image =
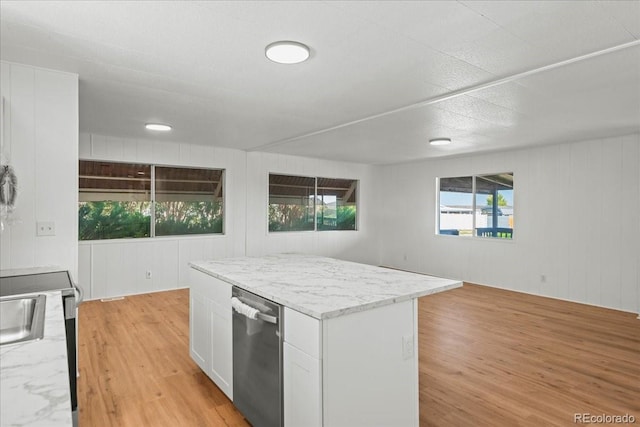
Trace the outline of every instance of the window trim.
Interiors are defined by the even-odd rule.
[[[267,171],[266,188],[266,201],[265,205],[267,209],[265,217],[265,225],[266,235],[273,235],[293,233],[336,232],[340,232],[359,231],[359,218],[360,214],[359,210],[360,190],[360,179],[350,178],[339,178],[315,175],[314,176],[292,173],[290,173]],[[314,178],[314,228],[311,230],[295,230],[273,231],[269,231],[269,205],[270,193],[269,189],[270,183],[270,175],[282,175],[303,178]],[[337,179],[355,181],[356,183],[355,195],[356,199],[356,204],[355,229],[344,229],[318,230],[317,223],[317,208],[318,186],[318,178]]]
[[[360,212],[359,208],[360,192],[360,179],[346,178],[330,178],[326,176],[316,176],[316,198],[318,197],[317,190],[317,183],[320,178],[332,179],[347,180],[356,182],[355,196],[356,204],[356,213],[355,220],[354,229],[337,229],[319,230],[315,231],[326,232],[353,231],[359,231],[359,218]],[[317,228],[317,211],[314,216],[314,220]]]
[[[155,169],[156,165],[151,163],[150,168],[151,168],[150,177],[151,181],[150,186],[151,212],[150,213],[150,238],[155,238],[156,236],[155,230],[156,226],[156,214],[155,216],[156,210],[156,206],[155,185],[156,187],[155,178]]]
[[[228,169],[220,167],[209,167],[167,164],[141,161],[107,160],[91,158],[79,158],[78,161],[99,162],[118,164],[133,164],[133,163],[150,166],[150,187],[149,191],[150,215],[150,225],[149,236],[145,237],[129,237],[105,239],[91,239],[81,240],[79,235],[77,241],[79,243],[138,242],[151,239],[161,239],[206,238],[226,236],[227,217],[226,213],[227,209],[226,174]],[[220,233],[179,234],[157,236],[155,232],[156,225],[155,221],[156,199],[155,188],[156,184],[155,179],[155,167],[187,169],[197,169],[222,171],[221,175],[222,193],[222,229]],[[80,188],[78,188],[78,195],[80,192]]]
[[[183,166],[152,163],[148,163],[151,167],[152,178],[152,193],[151,191],[152,204],[153,238],[157,238],[159,239],[173,237],[202,236],[224,236],[226,233],[226,210],[227,206],[226,201],[227,194],[226,189],[226,168],[191,166]],[[187,234],[166,235],[158,236],[155,233],[155,228],[156,224],[155,220],[156,206],[156,196],[155,187],[156,183],[155,176],[155,171],[156,167],[166,168],[187,169],[213,170],[217,171],[221,171],[220,179],[222,187],[222,229],[220,233],[209,233]]]
[[[459,237],[461,236],[440,233],[440,213],[440,180],[448,178],[466,177],[467,176],[472,178],[472,227],[473,233],[469,236],[463,236],[463,240],[475,240],[488,241],[509,242],[513,243],[517,238],[512,232],[512,236],[509,238],[502,238],[490,236],[477,236],[476,217],[475,213],[477,208],[476,197],[477,199],[476,186],[476,178],[491,175],[510,174],[515,177],[515,171],[511,171],[509,172],[497,172],[477,173],[465,175],[457,175],[437,176],[435,180],[436,204],[434,209],[435,213],[435,224],[434,235],[438,238],[442,237],[447,238]],[[515,213],[516,198],[514,188],[511,189],[514,191],[513,200],[513,209]],[[515,231],[515,227],[511,229]]]

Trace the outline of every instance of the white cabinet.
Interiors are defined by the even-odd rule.
[[[192,358],[200,367],[229,398],[233,397],[232,364],[232,314],[230,302],[231,296],[231,285],[228,283],[194,269],[190,269],[190,354]]]
[[[211,307],[211,300],[199,293],[192,287],[190,291],[190,353],[193,359],[203,370],[207,370],[209,361],[211,360],[211,323],[210,319]]]
[[[213,299],[211,309],[211,353],[210,376],[214,381],[231,400],[232,398],[233,375],[232,368],[233,364],[232,353],[232,315],[230,303],[231,295],[231,285],[221,282],[228,290],[228,296],[219,302]]]
[[[409,300],[324,320],[322,326],[323,370],[322,385],[323,407],[323,426],[328,427],[419,427],[418,359],[417,346],[417,300]]]
[[[286,342],[283,345],[284,423],[284,427],[293,426],[322,427],[322,406],[321,377],[322,367],[320,359],[312,357]]]
[[[372,426],[415,427],[419,426],[417,327],[417,300],[414,299],[331,318],[320,320],[284,307],[283,385],[284,427],[368,427]],[[190,352],[192,358],[229,398],[233,397],[231,285],[197,270],[191,269]]]
[[[322,427],[322,394],[321,325],[320,321],[311,317],[285,307],[284,312],[283,376],[284,422],[285,427],[295,426],[316,427]]]
[[[310,426],[339,427],[400,426],[415,427],[419,426],[417,330],[417,300],[410,300],[320,321],[292,310],[285,308],[285,329],[283,369],[284,385],[284,427]]]

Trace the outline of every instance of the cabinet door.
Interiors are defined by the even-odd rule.
[[[211,377],[223,392],[231,399],[233,398],[232,391],[233,380],[232,359],[232,315],[230,301],[231,296],[229,292],[229,298],[224,300],[224,304],[213,301],[211,307]],[[229,291],[231,287],[229,284]]]
[[[299,426],[312,427],[322,427],[322,402],[321,377],[322,361],[305,353],[285,342],[283,346],[284,418],[284,427],[295,427]]]
[[[190,291],[190,354],[193,360],[207,373],[209,362],[211,359],[211,304],[210,300],[197,292],[192,288]]]
[[[190,313],[190,352],[191,356],[201,368],[228,397],[232,400],[232,330],[231,291],[232,286],[228,283],[192,268],[190,272],[190,298],[191,302]]]

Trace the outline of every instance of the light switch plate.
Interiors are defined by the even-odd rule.
[[[47,222],[37,222],[37,228],[36,232],[37,236],[54,236],[55,234],[55,222],[49,222],[51,221]]]

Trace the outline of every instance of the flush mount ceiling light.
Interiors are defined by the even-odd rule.
[[[310,55],[310,51],[309,47],[301,43],[293,41],[278,41],[268,45],[265,49],[265,54],[267,58],[274,62],[282,64],[293,64],[300,63],[308,59]]]
[[[451,143],[451,139],[449,138],[435,138],[429,140],[429,144],[434,146],[438,146],[447,145]]]
[[[162,131],[164,132],[169,131],[173,128],[170,125],[153,123],[148,123],[144,125],[146,129],[156,131]]]

